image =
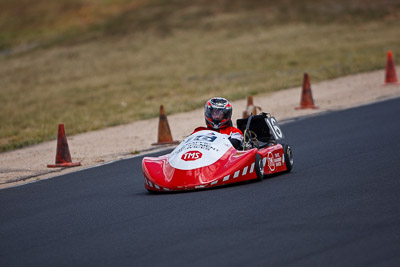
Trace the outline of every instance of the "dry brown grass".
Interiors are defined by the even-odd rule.
[[[347,10],[333,9],[334,1],[305,1],[303,5],[295,5],[289,10],[294,1],[283,1],[276,5],[271,1],[254,1],[253,5],[241,6],[240,1],[232,1],[230,6],[226,1],[217,1],[218,5],[201,6],[206,0],[189,2],[171,1],[169,6],[163,6],[161,0],[142,6],[128,7],[126,12],[87,31],[25,53],[0,57],[0,123],[0,146],[2,151],[55,138],[58,123],[65,123],[68,135],[156,116],[160,104],[164,104],[169,114],[199,107],[211,96],[220,95],[234,100],[248,95],[262,93],[300,85],[303,72],[309,72],[313,82],[359,72],[382,68],[385,63],[386,50],[393,50],[395,57],[400,55],[399,21],[395,11],[369,10],[368,5],[376,9],[375,2],[363,5],[358,1],[351,1],[355,7]],[[392,1],[387,1],[385,7],[400,8]],[[308,17],[312,12],[317,12],[314,19]],[[353,11],[360,15],[350,18]],[[286,20],[281,17],[285,12],[288,12]]]

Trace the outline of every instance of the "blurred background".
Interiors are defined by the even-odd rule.
[[[0,151],[2,152],[56,138],[58,123],[65,123],[69,135],[158,116],[160,103],[164,105],[168,114],[200,108],[211,96],[222,96],[232,100],[301,85],[303,72],[309,72],[314,82],[351,74],[384,68],[387,50],[392,50],[395,58],[400,58],[400,0],[279,0],[56,0],[0,0]]]

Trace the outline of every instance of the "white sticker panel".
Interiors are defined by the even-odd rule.
[[[211,165],[220,159],[232,146],[227,137],[217,132],[206,130],[204,131],[200,131],[188,137],[178,146],[173,150],[169,157],[169,163],[173,168],[183,170],[190,170]]]

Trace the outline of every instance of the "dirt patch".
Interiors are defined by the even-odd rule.
[[[68,136],[68,124],[66,130],[70,150],[73,161],[80,161],[83,166],[68,169],[64,168],[56,169],[47,169],[47,165],[55,162],[56,140],[25,148],[0,154],[0,188],[4,188],[45,179],[122,159],[133,157],[164,148],[150,146],[157,140],[158,118],[156,118],[72,136]],[[339,110],[362,105],[391,98],[400,97],[400,86],[394,85],[383,86],[384,70],[376,71],[349,76],[314,84],[311,76],[311,87],[315,103],[318,109],[294,110],[300,104],[301,86],[270,94],[254,96],[254,104],[261,107],[263,111],[272,113],[279,120],[284,120],[329,111]],[[167,116],[174,139],[181,140],[191,133],[193,129],[204,124],[203,108],[189,112]],[[241,117],[243,111],[246,107],[246,99],[233,102],[233,121]]]

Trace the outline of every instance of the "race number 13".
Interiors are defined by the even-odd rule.
[[[270,130],[273,135],[275,139],[275,140],[279,140],[283,138],[285,138],[284,137],[283,133],[278,124],[275,118],[273,117],[269,117],[265,119],[267,120],[266,121]]]

